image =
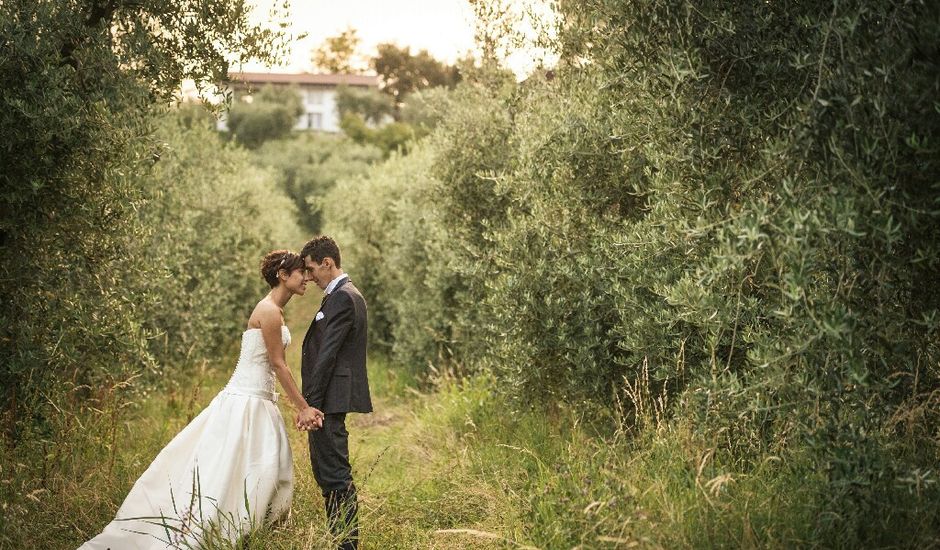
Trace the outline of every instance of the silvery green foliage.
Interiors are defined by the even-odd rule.
[[[429,173],[433,156],[431,148],[424,143],[406,156],[397,155],[360,177],[348,180],[329,193],[325,203],[326,233],[332,235],[342,246],[344,266],[367,298],[369,305],[369,330],[371,349],[393,353],[400,365],[412,365],[417,374],[426,375],[428,366],[447,364],[452,358],[453,324],[458,304],[452,290],[457,281],[451,264],[457,257],[435,207],[437,182]]]
[[[940,8],[919,2],[760,3],[595,1],[559,3],[558,68],[499,89],[469,84],[425,144],[433,158],[397,170],[431,179],[429,200],[418,202],[410,214],[401,208],[379,236],[378,273],[398,273],[404,264],[450,276],[382,279],[377,300],[412,294],[436,300],[438,316],[393,318],[426,338],[409,363],[442,365],[434,343],[447,342],[447,363],[495,372],[501,387],[524,404],[609,402],[648,371],[653,394],[666,396],[671,414],[690,421],[700,437],[742,466],[785,452],[809,454],[821,475],[816,539],[835,546],[883,540],[906,525],[925,525],[923,510],[936,508],[936,474],[920,475],[936,463],[940,378],[940,115],[936,97],[940,86]],[[394,256],[403,247],[391,235],[408,243],[445,242],[446,255]],[[408,218],[435,224],[409,239],[394,229],[412,225]]]
[[[394,100],[391,96],[373,88],[356,88],[342,85],[337,88],[336,99],[336,107],[340,116],[350,113],[355,113],[361,115],[364,121],[373,125],[379,125],[391,119],[394,112]]]
[[[272,169],[284,193],[294,202],[301,227],[312,235],[321,232],[323,223],[323,204],[325,196],[335,187],[344,188],[343,182],[366,172],[371,166],[382,158],[382,152],[374,146],[354,144],[348,138],[309,132],[303,132],[286,139],[271,141],[261,147],[255,156],[257,162]]]
[[[137,215],[146,200],[140,177],[159,157],[160,146],[150,136],[153,110],[169,103],[185,77],[204,87],[226,79],[230,60],[254,58],[270,59],[280,50],[278,34],[250,25],[245,4],[222,1],[64,2],[14,0],[0,4],[0,123],[4,133],[0,165],[0,294],[0,379],[3,409],[9,413],[5,433],[15,435],[32,428],[48,430],[44,415],[53,410],[50,400],[63,388],[78,388],[68,396],[79,402],[151,362],[137,307],[149,298],[130,293],[126,282],[144,280],[161,258],[132,258],[133,244],[147,232]]]
[[[271,85],[266,85],[253,95],[251,102],[241,101],[233,102],[228,112],[227,126],[230,134],[237,142],[252,150],[269,141],[286,138],[291,134],[299,116],[305,113],[299,89],[294,85],[277,88]]]
[[[200,358],[215,356],[235,344],[254,305],[268,290],[259,273],[260,260],[268,251],[280,248],[296,248],[301,235],[295,222],[296,210],[291,200],[280,191],[275,174],[254,164],[250,153],[221,139],[214,130],[198,125],[187,127],[180,116],[170,116],[161,122],[155,135],[161,142],[161,159],[138,182],[145,195],[145,202],[139,213],[144,233],[130,244],[132,256],[148,263],[148,278],[140,281],[127,281],[134,295],[151,299],[141,303],[136,313],[148,335],[149,349],[164,367],[188,363]]]

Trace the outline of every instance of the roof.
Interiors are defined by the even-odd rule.
[[[267,73],[245,72],[228,73],[231,83],[260,84],[306,84],[335,86],[340,85],[377,87],[379,82],[378,76],[370,75],[336,74],[294,73]]]

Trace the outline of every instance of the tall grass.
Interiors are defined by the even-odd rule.
[[[206,362],[193,371],[190,385],[171,387],[166,392],[132,401],[128,396],[130,380],[117,381],[111,386],[99,389],[93,399],[55,403],[59,415],[51,417],[49,431],[55,438],[37,436],[23,439],[21,444],[12,447],[6,439],[0,452],[0,500],[3,504],[0,548],[70,548],[95,535],[109,521],[137,477],[170,438],[197,414],[216,382]]]
[[[620,396],[638,413],[634,419],[587,404],[558,405],[548,409],[516,412],[493,391],[493,381],[483,376],[461,381],[449,381],[422,403],[415,431],[450,435],[431,441],[432,456],[449,456],[448,479],[486,489],[505,519],[501,524],[490,523],[503,540],[539,548],[769,548],[819,546],[837,548],[851,546],[819,530],[819,509],[830,509],[825,472],[816,470],[813,459],[799,450],[768,456],[758,465],[742,464],[716,441],[701,435],[690,421],[663,421],[656,414],[658,397],[650,388],[625,387]],[[871,522],[871,548],[936,547],[940,542],[935,526],[940,518],[931,503],[937,500],[935,489],[922,488],[919,492],[898,491],[883,496],[887,504]],[[440,528],[474,528],[472,523],[446,525],[439,521]],[[449,511],[466,511],[472,501],[461,501]]]
[[[372,355],[369,367],[376,412],[369,415],[350,415],[349,430],[354,473],[360,496],[360,518],[363,549],[464,548],[769,548],[843,545],[819,532],[817,514],[827,500],[825,472],[815,471],[813,460],[797,451],[768,456],[758,466],[743,464],[688,421],[662,418],[663,394],[645,375],[619,389],[615,397],[623,411],[583,402],[561,403],[520,411],[494,390],[495,379],[482,375],[459,379],[443,375],[434,381],[434,392],[421,391],[407,369],[396,369],[382,356]],[[223,358],[194,368],[191,380],[143,398],[137,406],[112,409],[119,388],[104,390],[96,405],[102,413],[83,415],[63,409],[62,422],[70,427],[69,436],[45,449],[50,455],[43,461],[41,449],[3,449],[2,496],[4,520],[0,548],[73,548],[99,531],[111,518],[135,479],[173,436],[205,406],[225,382],[234,363],[234,349]],[[257,529],[234,545],[221,537],[209,537],[203,547],[225,549],[236,546],[277,550],[329,548],[335,543],[327,529],[322,498],[311,474],[305,433],[289,429],[295,464],[295,494],[291,514],[277,523]],[[936,487],[928,484],[914,491],[884,496],[892,503],[885,516],[870,518],[873,524],[905,526],[874,541],[871,547],[937,547],[938,510],[928,507],[937,498]],[[295,343],[288,348],[288,360],[299,377],[299,342],[319,297],[311,295],[289,306],[289,322]],[[292,413],[282,400],[282,410],[289,427]]]
[[[815,533],[824,474],[813,470],[812,461],[796,454],[769,457],[756,468],[743,469],[686,423],[657,421],[656,392],[647,387],[626,387],[620,396],[628,407],[645,412],[632,419],[585,404],[558,405],[547,410],[516,412],[494,392],[492,378],[438,379],[436,392],[422,394],[403,373],[376,356],[369,365],[377,412],[349,417],[355,480],[360,489],[363,548],[384,549],[441,548],[679,548],[839,546],[838,541],[820,541]],[[74,548],[109,522],[133,481],[171,437],[198,413],[225,382],[232,355],[197,371],[187,391],[151,395],[139,406],[81,419],[66,414],[62,420],[72,426],[71,436],[51,447],[48,460],[18,463],[5,448],[1,489],[5,505],[2,548]],[[305,435],[291,430],[296,482],[292,514],[278,523],[254,531],[239,544],[266,549],[327,548],[333,543],[328,531],[319,490],[310,473]],[[930,527],[938,513],[921,510],[893,540],[881,540],[878,547],[931,547],[939,543]],[[896,513],[903,516],[926,503],[932,487],[897,504]],[[232,548],[223,537],[209,537],[206,548]],[[898,518],[872,518],[890,523]],[[295,339],[303,334],[295,324]]]

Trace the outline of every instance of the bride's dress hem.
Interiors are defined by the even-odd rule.
[[[169,548],[198,548],[206,536],[220,537],[233,542],[252,529],[275,522],[288,513],[293,493],[293,464],[285,423],[276,404],[275,380],[259,330],[246,330],[242,336],[242,347],[238,363],[229,382],[197,416],[167,444],[133,486],[111,523],[97,536],[81,546],[79,550],[153,550]],[[290,341],[289,331],[282,326],[282,340],[285,347]]]

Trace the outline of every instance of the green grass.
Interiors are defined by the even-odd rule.
[[[826,506],[821,474],[796,452],[745,466],[730,460],[680,418],[667,423],[641,417],[642,428],[618,425],[612,412],[584,405],[512,412],[493,391],[494,383],[486,377],[438,381],[435,391],[422,393],[408,375],[373,355],[369,367],[376,412],[349,417],[351,455],[361,502],[362,549],[460,548],[770,548],[844,545],[818,531],[821,514],[840,513]],[[232,354],[197,371],[192,381],[171,392],[150,394],[135,410],[108,410],[105,398],[98,413],[87,411],[83,419],[63,414],[62,440],[3,450],[0,489],[3,498],[0,548],[74,548],[98,532],[111,518],[134,481],[162,447],[222,388],[235,362]],[[330,547],[320,493],[311,474],[305,433],[290,430],[295,466],[295,494],[290,517],[252,533],[248,547],[270,549],[313,549]],[[904,529],[894,533],[889,518],[875,547],[939,547],[935,488],[920,495],[894,495]],[[299,381],[299,343],[317,301],[310,297],[289,307],[293,342],[287,357]],[[292,412],[282,399],[282,411],[290,427]],[[206,548],[225,548],[229,545],[212,541]]]

